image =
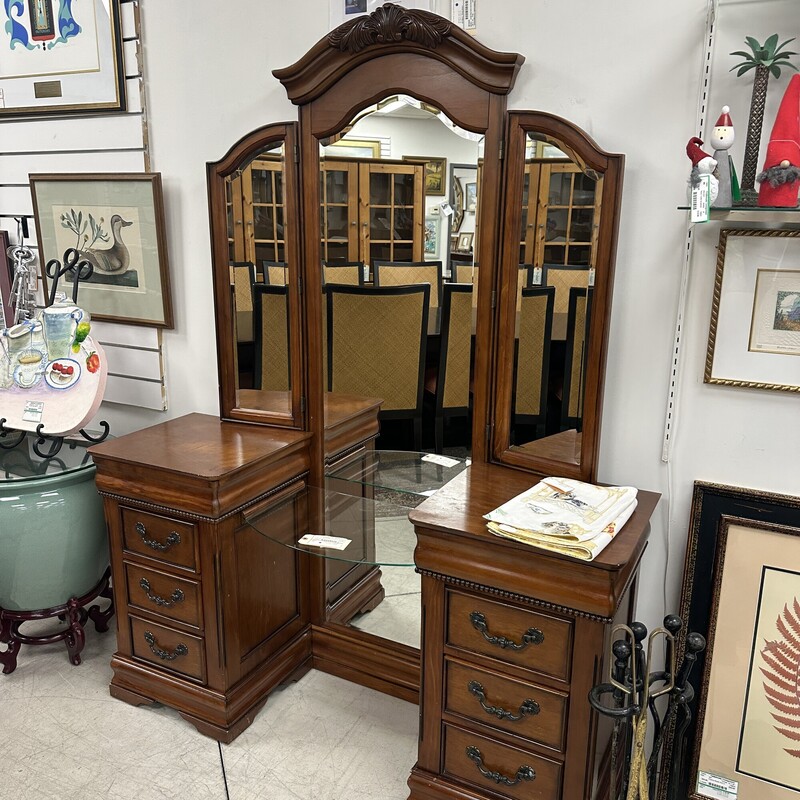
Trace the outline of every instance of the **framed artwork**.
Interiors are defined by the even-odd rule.
[[[466,211],[472,213],[476,213],[477,203],[477,183],[475,182],[465,183],[465,191],[466,197],[465,201],[466,205]]]
[[[711,384],[788,391],[800,391],[800,263],[800,230],[748,230],[722,229],[720,236],[704,380]]]
[[[472,247],[473,238],[474,234],[471,232],[466,232],[458,234],[458,251],[463,252],[470,252]]]
[[[330,0],[330,27],[333,29],[346,22],[357,17],[374,12],[384,4],[385,0]],[[430,10],[430,0],[397,0],[396,4],[406,8],[415,9]]]
[[[464,191],[460,179],[453,175],[453,194],[454,198],[453,217],[453,231],[458,232],[463,221],[464,213]]]
[[[728,797],[743,800],[790,800],[800,789],[800,630],[800,498],[761,491],[695,482],[679,612],[686,629],[704,634],[708,644],[689,679],[695,691],[694,715],[686,739],[685,768],[670,796],[697,799]],[[673,751],[673,730],[667,730],[663,763],[668,764],[679,755]],[[666,780],[659,791],[659,800],[668,797]]]
[[[13,311],[10,300],[12,281],[13,277],[11,271],[11,262],[8,256],[9,240],[8,235],[6,231],[0,230],[0,328],[10,327],[13,322]]]
[[[30,175],[30,179],[45,295],[49,292],[46,264],[53,259],[62,261],[67,248],[75,248],[94,268],[94,274],[79,286],[79,304],[98,320],[169,328],[173,327],[161,181],[160,173],[76,174]],[[67,282],[62,288],[69,294],[72,289]]]
[[[326,155],[337,157],[366,158],[379,159],[381,156],[381,142],[376,139],[352,139],[343,137],[335,142],[333,142],[325,147],[324,151]]]
[[[425,219],[424,236],[424,254],[438,254],[439,246],[440,219],[435,217],[429,217]]]
[[[0,7],[0,117],[121,111],[126,107],[124,75],[121,41],[119,0],[94,0],[78,3],[67,0],[6,0]]]
[[[428,196],[445,196],[447,158],[437,157],[413,156],[403,156],[404,161],[420,163],[425,163],[424,177],[425,185],[425,194]]]

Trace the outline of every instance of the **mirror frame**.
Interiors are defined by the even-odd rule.
[[[297,123],[287,122],[264,126],[243,137],[219,161],[206,163],[210,222],[219,379],[220,415],[222,419],[250,422],[302,429],[304,425],[303,410],[305,379],[303,374],[300,287],[300,234],[299,199],[296,159]],[[289,326],[290,409],[288,414],[242,407],[237,404],[237,386],[235,346],[230,300],[230,277],[226,199],[226,181],[270,145],[284,144],[284,168],[283,173],[285,248],[288,274]]]
[[[504,184],[505,196],[502,229],[506,232],[501,257],[495,394],[493,407],[495,411],[492,438],[492,456],[497,462],[545,475],[558,475],[594,483],[596,474],[602,412],[603,391],[624,165],[624,155],[604,152],[582,129],[557,116],[542,112],[510,111],[508,115]],[[526,137],[534,132],[543,136],[561,149],[585,171],[594,171],[602,174],[601,212],[594,263],[595,272],[583,410],[580,464],[534,456],[512,449],[510,444],[513,379],[515,310],[521,217]]]

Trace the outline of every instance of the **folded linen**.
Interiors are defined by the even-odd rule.
[[[590,561],[594,559],[614,537],[635,511],[637,490],[633,487],[601,487],[570,479],[549,477],[486,515],[489,530],[495,534],[547,550]]]

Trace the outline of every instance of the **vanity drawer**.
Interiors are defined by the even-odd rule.
[[[484,791],[488,790],[503,797],[531,800],[561,800],[562,763],[468,732],[454,726],[444,725],[444,774],[470,784]]]
[[[451,646],[481,654],[563,680],[569,681],[572,639],[572,625],[569,621],[474,596],[451,591],[448,595],[447,642]]]
[[[200,588],[198,583],[168,574],[142,567],[132,563],[126,563],[125,567],[128,601],[130,605],[200,628],[202,619]]]
[[[498,728],[536,743],[559,751],[563,749],[566,724],[567,695],[533,684],[523,682],[446,658],[446,711],[464,716],[475,721]]]
[[[205,665],[204,642],[202,638],[184,633],[129,615],[131,630],[133,655],[160,667],[195,679],[201,682],[205,682]]]
[[[196,571],[196,526],[190,523],[130,508],[122,508],[124,546],[127,551],[161,560],[169,564],[188,568]]]

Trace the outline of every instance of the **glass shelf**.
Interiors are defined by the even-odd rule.
[[[307,487],[304,498],[308,508],[324,507],[324,530],[303,529],[289,533],[277,523],[282,505],[245,519],[246,523],[260,534],[281,545],[322,558],[356,564],[413,568],[416,539],[413,527],[408,518],[409,512],[470,465],[466,460],[449,459],[450,464],[435,463],[430,454],[398,451],[366,451],[328,473],[325,488]],[[305,542],[307,535],[333,537],[344,545],[342,549],[324,546],[325,540],[317,544]]]
[[[710,220],[737,219],[741,220],[762,221],[774,220],[796,222],[800,223],[800,207],[773,207],[751,206],[736,206],[728,208],[710,208]],[[691,210],[689,205],[678,205],[677,210],[687,212]],[[770,215],[767,219],[766,215]]]

